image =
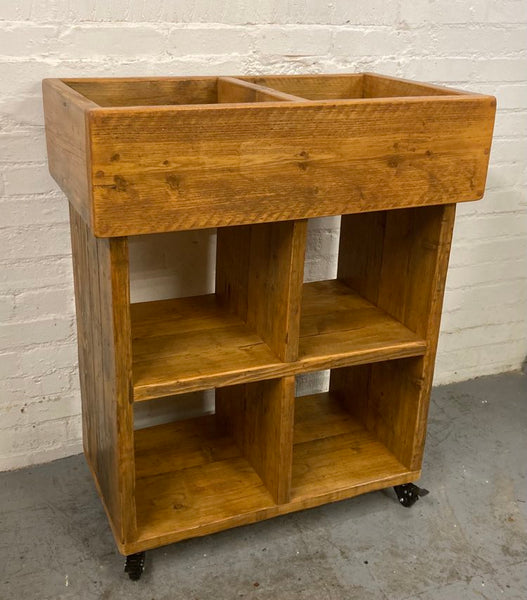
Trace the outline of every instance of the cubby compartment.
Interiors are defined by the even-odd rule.
[[[215,276],[215,294],[137,303],[130,306],[132,341],[134,400],[139,401],[184,392],[223,386],[271,377],[275,374],[282,374],[284,361],[295,361],[298,349],[298,307],[301,284],[306,222],[302,221],[221,228],[217,232]]]
[[[292,469],[291,502],[309,506],[350,497],[357,494],[417,479],[419,466],[412,462],[412,453],[415,449],[415,435],[419,414],[423,407],[421,401],[422,383],[414,378],[422,358],[412,358],[330,370],[329,391],[297,397],[295,402],[293,465]]]
[[[308,369],[351,365],[366,362],[423,355],[427,349],[429,313],[438,290],[434,285],[437,262],[443,260],[448,248],[444,235],[444,221],[452,218],[451,209],[438,206],[375,212],[341,216],[337,279],[304,283],[300,324],[299,361]]]
[[[135,478],[135,497],[137,521],[137,535],[141,544],[148,545],[149,540],[165,539],[171,541],[208,533],[263,518],[280,502],[288,502],[291,473],[292,423],[294,392],[294,378],[286,378],[209,390],[206,395],[215,395],[215,407],[212,413],[136,430],[134,434]],[[172,403],[187,402],[194,396],[199,403],[201,392],[172,397]]]

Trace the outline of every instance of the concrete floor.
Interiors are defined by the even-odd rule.
[[[151,600],[193,600],[250,598],[281,600],[296,599],[420,600],[527,599],[527,377],[519,374],[506,374],[434,389],[422,484],[432,492],[409,510],[398,506],[391,489],[199,539],[187,541],[147,553],[147,570],[140,582],[130,582],[122,571],[123,560],[114,548],[111,533],[81,455],[32,468],[0,474],[0,600],[120,599]]]

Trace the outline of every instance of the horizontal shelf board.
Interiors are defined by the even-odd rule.
[[[236,316],[219,305],[214,295],[201,296],[136,304],[131,306],[133,347],[134,400],[143,400],[181,392],[199,390],[257,379],[268,370],[279,369],[282,363],[262,340]]]
[[[293,456],[292,503],[310,502],[312,498],[323,497],[324,501],[341,499],[349,496],[349,492],[358,487],[365,491],[386,486],[378,485],[408,473],[408,469],[397,460],[394,455],[343,408],[335,397],[326,393],[297,398],[295,410],[295,432]]]
[[[423,354],[426,348],[426,342],[395,319],[366,300],[345,284],[338,280],[329,280],[304,284],[302,311],[300,326],[299,362],[307,370],[311,370],[350,365],[352,357],[363,358],[362,362],[391,359]]]
[[[134,304],[131,308],[132,319],[134,398],[138,401],[174,394],[297,374],[310,371],[422,355],[426,349],[426,342],[383,311],[379,309],[338,280],[304,284],[298,361],[286,363],[280,361],[263,341],[235,315],[220,306],[213,295]]]
[[[277,506],[258,476],[240,452],[233,440],[217,430],[213,415],[142,429],[135,432],[136,464],[136,498],[139,538],[124,545],[123,550],[128,553],[144,550],[188,538],[207,534],[346,498],[362,493],[419,479],[419,472],[410,472],[394,458],[392,454],[359,424],[328,393],[297,398],[295,413],[295,443],[293,455],[293,485],[291,502]]]

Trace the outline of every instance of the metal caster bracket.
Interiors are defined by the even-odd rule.
[[[414,505],[420,497],[427,495],[429,491],[423,488],[420,488],[413,483],[409,483],[396,486],[394,486],[394,489],[400,504],[405,507],[410,507]]]
[[[138,581],[144,571],[145,555],[145,551],[129,555],[126,558],[124,571],[128,574],[130,579],[134,581]]]

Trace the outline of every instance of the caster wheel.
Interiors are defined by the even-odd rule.
[[[126,558],[124,571],[129,575],[130,580],[137,581],[140,579],[144,570],[145,556],[145,552],[141,552],[126,556]]]
[[[400,485],[398,486],[394,486],[394,489],[400,504],[405,507],[410,507],[414,505],[420,497],[427,495],[429,491],[423,488],[419,488],[419,487],[412,483]]]

